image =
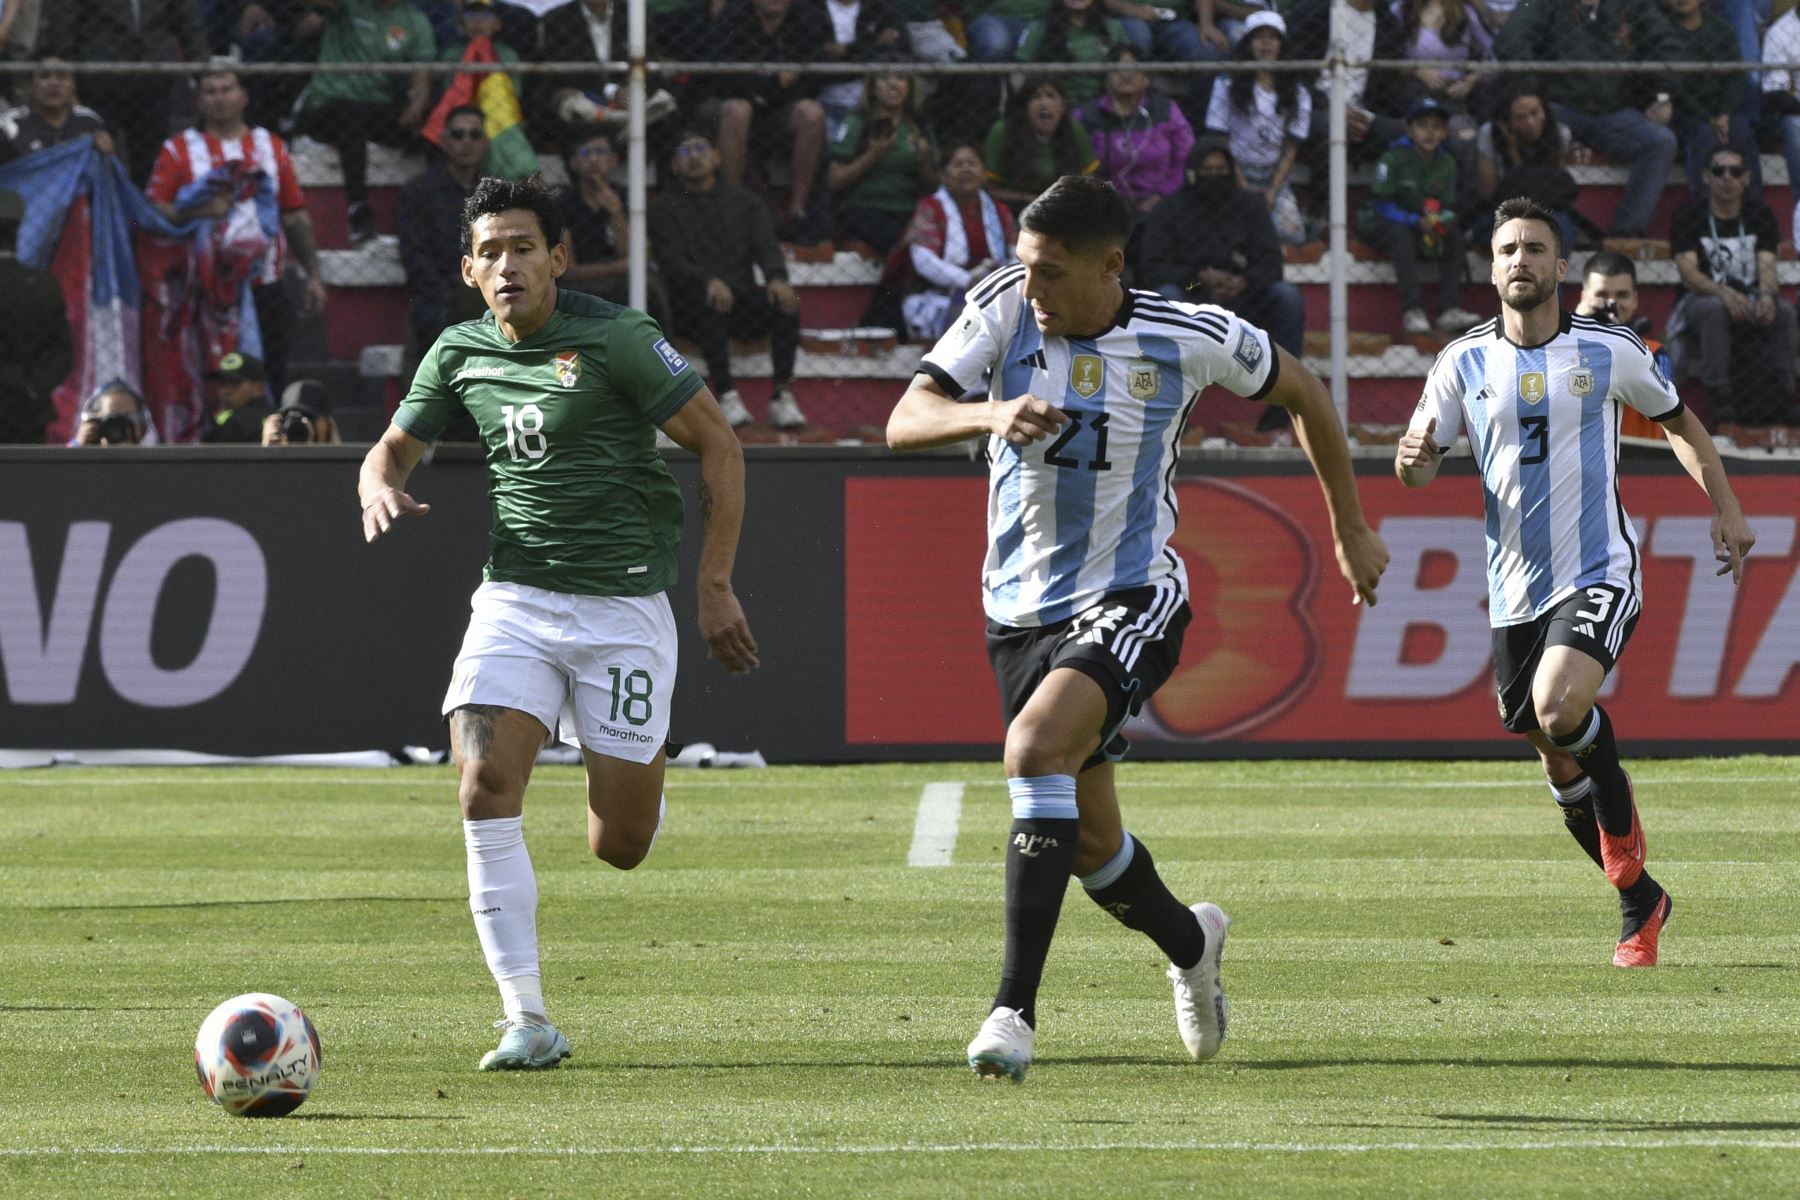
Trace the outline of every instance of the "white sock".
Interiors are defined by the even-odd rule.
[[[522,817],[463,822],[471,911],[486,962],[501,991],[506,1018],[544,1017],[535,917],[537,901],[535,876],[522,831]]]
[[[657,826],[653,832],[650,844],[646,851],[647,858],[649,851],[653,849],[659,836],[666,817],[666,793],[659,797],[659,814]]]

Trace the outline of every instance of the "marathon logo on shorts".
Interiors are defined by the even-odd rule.
[[[1238,343],[1233,353],[1234,358],[1246,372],[1255,372],[1261,363],[1264,353],[1262,345],[1247,328],[1241,331]]]
[[[671,375],[676,376],[688,368],[688,361],[664,338],[659,338],[654,344],[654,349],[664,362]]]
[[[564,389],[572,389],[576,387],[580,376],[580,353],[577,349],[555,352],[553,364],[557,380]]]

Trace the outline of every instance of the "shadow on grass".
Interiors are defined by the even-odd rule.
[[[1435,1113],[1429,1115],[1436,1121],[1525,1131],[1550,1128],[1562,1128],[1598,1131],[1669,1132],[1783,1132],[1800,1131],[1800,1121],[1692,1121],[1630,1120],[1513,1114],[1481,1114]]]
[[[452,1114],[435,1115],[415,1114],[386,1114],[372,1113],[366,1114],[326,1112],[311,1113],[304,1112],[290,1115],[283,1119],[291,1121],[383,1121],[392,1122],[411,1121],[428,1122],[469,1120],[467,1116]]]
[[[1621,1058],[1552,1058],[1530,1059],[1466,1058],[1393,1058],[1347,1057],[1294,1060],[1241,1060],[1226,1064],[1241,1070],[1304,1070],[1376,1066],[1410,1067],[1429,1066],[1516,1069],[1574,1069],[1800,1073],[1800,1063],[1750,1062],[1698,1062]]]
[[[427,897],[354,896],[350,897],[276,898],[181,902],[74,905],[21,906],[13,911],[43,912],[130,911],[161,910],[197,910],[249,906],[374,903],[417,904],[467,903],[467,897]]]

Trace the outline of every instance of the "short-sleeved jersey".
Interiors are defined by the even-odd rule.
[[[251,127],[230,143],[198,129],[189,129],[167,140],[161,148],[145,191],[152,201],[174,205],[182,188],[210,174],[214,168],[228,162],[249,163],[262,170],[272,183],[275,201],[279,212],[305,211],[306,204],[286,143],[275,133],[260,127]],[[285,235],[278,227],[255,281],[259,286],[279,282],[285,266],[287,247]],[[238,202],[254,213],[259,199],[254,194]]]
[[[645,313],[564,289],[548,322],[516,344],[505,337],[491,314],[446,328],[426,355],[394,420],[404,432],[431,442],[464,409],[474,418],[486,449],[493,517],[487,579],[587,595],[648,595],[669,588],[675,582],[683,507],[681,492],[655,449],[655,427],[673,416],[701,387],[700,377]]]
[[[1480,471],[1484,496],[1490,624],[1497,628],[1535,619],[1584,586],[1604,583],[1623,588],[1635,607],[1641,590],[1640,554],[1618,488],[1618,443],[1622,405],[1661,423],[1677,416],[1683,405],[1642,340],[1627,328],[1564,313],[1558,333],[1543,344],[1524,348],[1506,339],[1498,319],[1487,321],[1446,346],[1433,365],[1410,427],[1421,431],[1435,418],[1434,442],[1447,448],[1466,432]]]
[[[1025,447],[988,437],[990,484],[983,604],[990,619],[1005,626],[1033,627],[1067,619],[1110,593],[1171,579],[1183,600],[1187,593],[1185,565],[1168,545],[1177,521],[1174,475],[1182,428],[1201,391],[1214,382],[1252,399],[1262,399],[1277,381],[1276,359],[1267,334],[1221,308],[1170,301],[1148,292],[1129,289],[1111,327],[1091,338],[1042,335],[1024,296],[1024,266],[1004,267],[971,290],[961,317],[923,359],[920,368],[951,396],[961,396],[989,374],[988,402],[1004,402],[1028,393],[1054,402],[1070,419],[1057,434]]]

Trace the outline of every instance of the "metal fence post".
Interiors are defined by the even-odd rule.
[[[1330,393],[1341,423],[1348,432],[1348,330],[1347,265],[1349,261],[1347,195],[1348,158],[1347,151],[1347,66],[1341,15],[1342,3],[1333,3],[1329,56],[1330,86],[1329,97],[1329,235]]]
[[[645,63],[647,48],[647,23],[646,0],[628,0],[629,112],[627,159],[628,253],[629,264],[628,297],[630,307],[642,310],[647,307],[647,285],[646,128],[647,80]]]

